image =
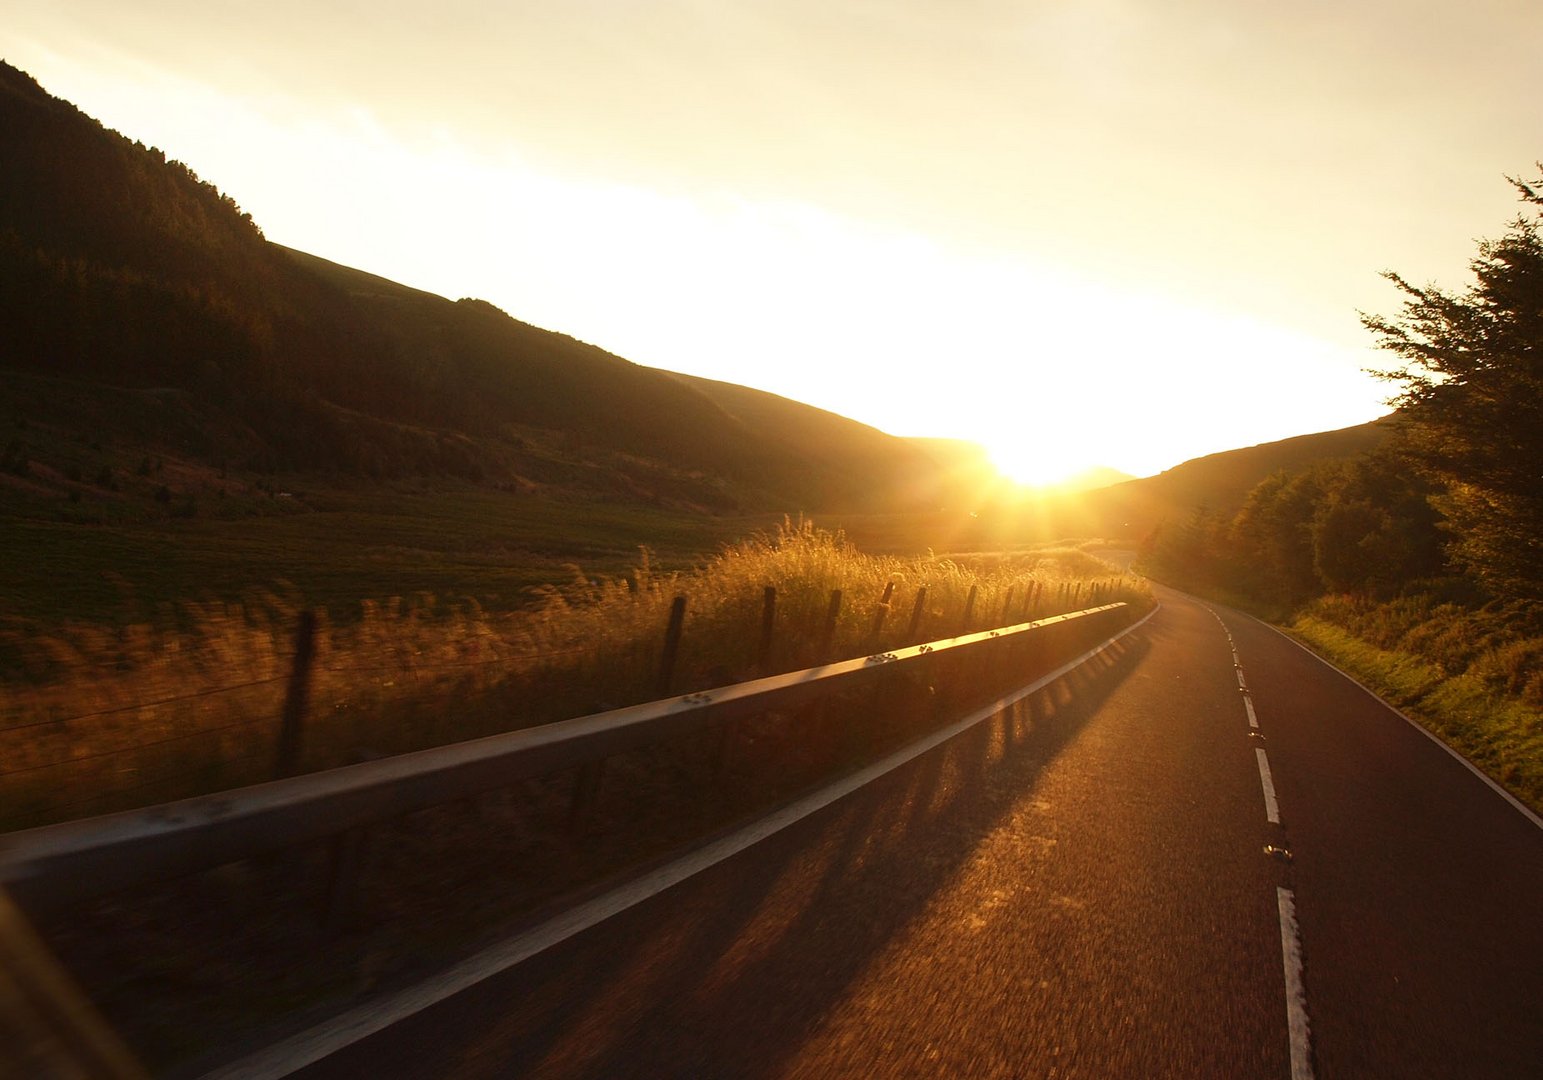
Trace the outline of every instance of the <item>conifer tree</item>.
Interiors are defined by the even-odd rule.
[[[1452,555],[1500,594],[1543,597],[1543,235],[1543,183],[1511,179],[1524,208],[1499,240],[1482,241],[1470,266],[1476,281],[1459,294],[1433,286],[1416,287],[1394,272],[1385,274],[1405,295],[1402,311],[1394,318],[1364,315],[1361,320],[1402,363],[1377,375],[1402,385],[1393,403],[1401,409],[1403,442],[1408,453],[1443,486],[1436,500],[1454,535]]]

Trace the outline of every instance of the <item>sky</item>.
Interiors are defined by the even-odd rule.
[[[481,296],[526,322],[567,333],[642,364],[741,383],[832,410],[896,434],[974,439],[1015,477],[1042,483],[1097,463],[1144,476],[1199,455],[1362,422],[1383,414],[1393,387],[1363,372],[1383,365],[1357,312],[1395,313],[1399,296],[1379,272],[1460,288],[1478,239],[1501,234],[1518,209],[1506,176],[1536,176],[1543,136],[1534,83],[1543,44],[1543,5],[1533,0],[1303,0],[1291,5],[1242,0],[400,0],[0,0],[0,56],[105,124],[185,162],[251,213],[271,240],[450,297]]]

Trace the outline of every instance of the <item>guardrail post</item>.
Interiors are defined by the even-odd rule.
[[[283,710],[276,754],[275,778],[283,778],[298,773],[304,720],[312,665],[315,651],[314,642],[317,620],[315,610],[307,609],[300,611],[294,646],[294,661]]]
[[[576,771],[572,798],[567,826],[570,835],[579,836],[588,830],[598,802],[604,774],[604,758],[581,765]]]
[[[816,664],[830,663],[833,639],[842,603],[842,591],[838,589],[831,592],[828,607],[822,627],[817,649]]]
[[[726,774],[732,759],[734,746],[737,741],[739,720],[728,720],[721,724],[718,741],[712,764],[712,775],[715,781],[721,781]]]
[[[324,923],[327,932],[336,933],[349,928],[356,922],[358,914],[359,888],[363,865],[364,829],[355,827],[336,835],[330,840],[331,873],[328,884]]]
[[[656,697],[663,698],[669,696],[683,628],[683,622],[687,601],[686,595],[678,595],[673,599],[656,686]]]

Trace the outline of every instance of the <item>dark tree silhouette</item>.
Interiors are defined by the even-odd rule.
[[[1445,489],[1435,498],[1454,534],[1453,555],[1489,586],[1503,593],[1543,598],[1543,238],[1538,233],[1543,214],[1542,185],[1511,179],[1525,208],[1499,240],[1482,241],[1470,266],[1476,281],[1460,294],[1413,285],[1395,273],[1385,274],[1406,296],[1401,313],[1393,318],[1363,314],[1363,323],[1378,337],[1378,345],[1402,358],[1402,365],[1376,374],[1402,386],[1394,402],[1401,410],[1403,446]]]

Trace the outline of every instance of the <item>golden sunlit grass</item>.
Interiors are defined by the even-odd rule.
[[[1144,587],[1085,552],[1071,547],[957,559],[865,556],[836,534],[792,522],[726,548],[693,572],[657,573],[644,556],[626,577],[588,578],[575,566],[570,584],[542,588],[530,610],[492,615],[470,601],[448,606],[427,595],[365,604],[362,619],[342,626],[320,620],[304,738],[303,766],[312,770],[635,703],[655,696],[664,630],[674,596],[689,598],[683,640],[671,691],[679,693],[757,676],[764,589],[776,588],[776,627],[765,670],[785,670],[1086,606],[1095,580],[1124,598],[1144,598]],[[75,626],[0,642],[22,655],[34,682],[12,687],[0,712],[0,827],[13,828],[129,807],[265,780],[273,776],[276,734],[289,679],[298,611],[291,602],[267,592],[240,604],[183,604],[165,626]],[[827,658],[816,654],[833,589],[844,595]],[[920,589],[926,590],[915,635],[908,634]],[[968,626],[964,614],[972,590],[976,595]]]

